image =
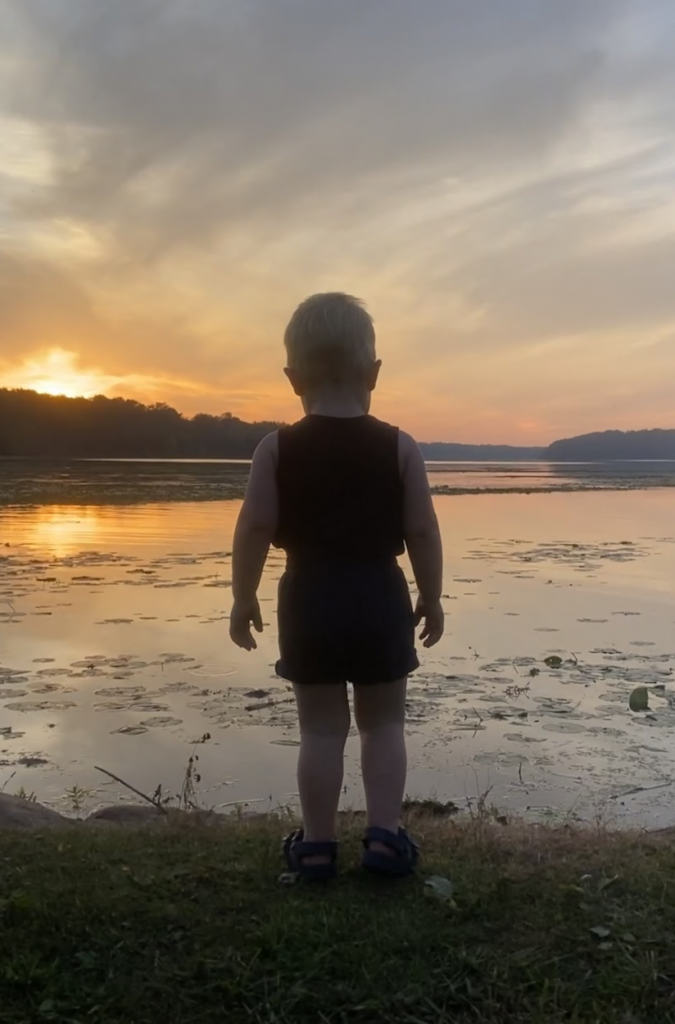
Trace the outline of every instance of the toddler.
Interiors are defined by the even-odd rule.
[[[354,713],[361,743],[361,765],[367,812],[362,866],[380,873],[403,875],[413,870],[419,851],[400,823],[407,768],[404,730],[407,676],[419,666],[415,648],[415,624],[424,623],[420,638],[426,648],[436,644],[443,633],[441,540],[423,459],[412,437],[368,414],[381,363],[376,357],[374,323],[360,301],[343,293],[313,294],[297,308],[286,329],[287,376],[306,413],[300,421],[267,436],[255,451],[245,499],[237,522],[233,553],[233,602],[229,633],[234,643],[248,651],[257,647],[252,631],[262,632],[261,612],[256,595],[270,544],[285,550],[288,562],[278,592],[279,659],[276,673],[293,684],[299,719],[300,743],[297,776],[303,824],[284,841],[287,867],[308,879],[330,879],[337,871],[336,815],[343,782],[343,754],[351,720],[346,683],[354,686]],[[415,611],[397,559],[407,548],[419,593]]]

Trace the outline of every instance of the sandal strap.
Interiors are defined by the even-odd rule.
[[[413,855],[417,852],[417,848],[406,831],[400,827],[398,834],[379,827],[369,827],[364,834],[363,843],[365,849],[369,849],[371,842],[377,842],[381,843],[399,855],[406,857]]]
[[[325,856],[330,858],[331,864],[337,860],[338,850],[338,841],[305,841],[303,829],[297,829],[290,833],[283,841],[283,850],[289,864],[291,859],[300,865],[304,858],[315,856]]]
[[[331,858],[331,860],[336,860],[338,845],[336,841],[318,841],[314,842],[302,841],[293,841],[292,846],[294,855],[300,860],[306,857],[317,856],[326,856]]]

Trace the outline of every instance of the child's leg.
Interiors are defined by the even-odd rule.
[[[350,725],[350,716],[346,685],[338,683],[332,684],[293,684],[298,710],[301,740],[298,762],[297,777],[306,842],[332,841],[336,834],[336,815],[343,782],[344,762],[344,749]]]
[[[361,740],[361,761],[369,827],[379,827],[396,833],[399,827],[407,770],[407,760],[404,731],[407,677],[392,683],[356,686],[354,699],[355,717]]]

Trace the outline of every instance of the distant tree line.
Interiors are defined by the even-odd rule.
[[[189,419],[162,402],[147,406],[133,400],[98,396],[90,399],[58,397],[19,389],[0,389],[0,457],[89,458],[250,458],[261,439],[280,425],[274,422],[247,423],[228,413],[220,415],[197,414]],[[546,449],[488,445],[466,445],[446,443],[425,443],[420,446],[427,460],[504,461],[528,461],[542,459],[553,461],[675,460],[675,430],[645,430],[631,432],[611,431],[589,434],[555,442]]]
[[[613,430],[588,434],[552,443],[544,453],[544,459],[552,461],[598,462],[620,460],[675,460],[675,429],[651,429],[625,432]]]
[[[199,414],[189,419],[162,402],[147,406],[132,400],[99,396],[90,399],[57,397],[28,390],[0,389],[0,457],[132,458],[250,458],[260,440],[279,425],[272,422],[247,423],[227,413],[220,415]]]
[[[503,445],[478,445],[438,442],[432,442],[419,444],[426,461],[483,461],[506,462],[536,461],[542,459],[545,449],[540,447],[522,447]]]

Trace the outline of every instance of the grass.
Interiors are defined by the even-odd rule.
[[[62,830],[0,834],[0,1022],[27,1024],[44,1021],[126,1024],[244,1021],[278,1024],[477,1022],[484,1024],[583,1022],[638,1024],[675,1021],[675,850],[667,838],[498,824],[479,818],[472,821],[424,816],[412,821],[413,832],[424,842],[424,869],[418,878],[392,884],[371,879],[357,871],[359,820],[346,821],[340,880],[326,888],[280,884],[278,852],[282,826],[276,821],[236,821],[216,827],[190,822],[149,829],[77,826]],[[424,884],[430,875],[453,879],[454,892]]]

